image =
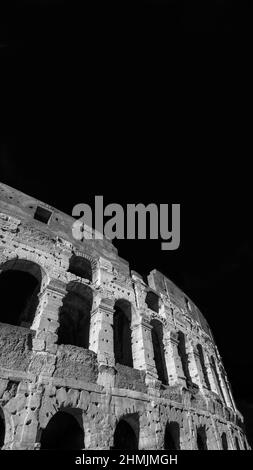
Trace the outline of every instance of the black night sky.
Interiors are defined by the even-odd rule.
[[[39,2],[32,12],[29,2],[11,12],[5,7],[5,16],[1,16],[2,98],[1,112],[3,120],[0,145],[0,180],[67,213],[71,213],[73,206],[81,201],[94,207],[94,195],[104,195],[104,205],[115,202],[125,207],[127,203],[181,203],[181,246],[174,252],[162,252],[160,241],[115,241],[120,256],[128,260],[131,268],[146,276],[154,267],[163,272],[184,290],[200,308],[210,324],[227,371],[238,407],[245,416],[249,440],[253,446],[252,347],[252,278],[253,260],[251,199],[252,185],[251,169],[243,159],[252,153],[248,115],[250,109],[248,87],[250,80],[246,64],[240,84],[226,55],[217,57],[211,62],[202,60],[198,71],[188,68],[191,61],[179,71],[172,64],[170,51],[166,61],[172,81],[167,83],[158,63],[156,80],[149,80],[151,64],[141,71],[144,52],[141,48],[134,56],[126,49],[111,47],[118,42],[119,23],[112,34],[113,18],[103,28],[103,34],[107,31],[106,41],[98,33],[102,15],[84,16],[83,22],[73,8],[69,17],[61,8],[62,1],[55,1],[49,9],[49,2]],[[235,10],[230,11],[230,27],[235,24]],[[239,15],[241,23],[244,17]]]

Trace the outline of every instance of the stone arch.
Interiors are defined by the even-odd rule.
[[[112,296],[110,296],[114,301],[114,309],[115,307],[116,302],[124,302],[127,306],[127,304],[130,306],[131,310],[131,326],[139,322],[141,317],[140,318],[140,313],[136,307],[136,300],[134,295],[132,291],[128,289],[123,288],[119,289],[115,289],[113,292]]]
[[[18,258],[18,257],[6,259],[0,266],[0,273],[4,271],[11,270],[16,270],[29,273],[35,277],[41,285],[41,291],[43,291],[46,285],[49,281],[49,277],[44,267],[31,254],[30,257],[24,258]]]
[[[153,348],[154,355],[154,359],[158,376],[158,378],[163,384],[168,385],[168,376],[165,358],[164,344],[163,339],[164,334],[163,331],[163,324],[157,319],[152,319],[150,323],[152,327],[151,333]]]
[[[62,305],[59,311],[59,323],[60,325],[58,329],[58,344],[68,344],[85,348],[85,349],[89,349],[90,330],[90,321],[93,302],[93,292],[91,288],[79,282],[73,281],[68,284],[66,289],[67,293],[63,299]]]
[[[139,434],[140,430],[139,423],[139,416],[136,412],[131,414],[128,414],[121,417],[118,421],[115,428],[114,435],[113,445],[112,449],[129,450],[138,450],[139,444]]]
[[[124,299],[120,299],[115,302],[114,308],[113,327],[113,338],[114,350],[115,364],[118,363],[126,366],[133,367],[132,340],[132,332],[131,328],[132,320],[132,307],[130,302]]]
[[[205,426],[201,425],[202,426],[198,426],[196,430],[196,440],[197,450],[208,450],[207,443],[207,439],[206,430]]]
[[[44,269],[38,264],[30,260],[14,258],[7,261],[1,265],[0,270],[1,312],[0,321],[17,326],[32,327],[39,302],[39,295],[48,280]]]
[[[151,291],[148,291],[146,295],[145,302],[148,308],[157,313],[159,313],[159,308],[160,300],[159,296],[155,293]]]
[[[223,451],[224,450],[228,450],[228,443],[227,436],[225,432],[223,432],[221,436],[221,442]]]
[[[52,450],[54,449],[71,450],[69,449],[78,450],[86,448],[84,442],[85,437],[84,432],[82,416],[82,410],[77,408],[62,408],[55,413],[49,420],[46,426],[40,433],[40,437],[41,449],[47,449]]]
[[[180,448],[180,427],[178,422],[176,421],[170,421],[172,422],[167,422],[165,429],[164,440],[164,449],[175,450],[179,450]]]
[[[159,420],[160,422],[159,431],[157,435],[158,448],[162,450],[166,448],[165,437],[167,425],[168,429],[167,434],[171,433],[172,435],[173,444],[168,442],[168,446],[174,447],[178,444],[178,449],[184,448],[185,432],[187,433],[188,418],[181,409],[174,406],[170,405],[164,403],[159,405]],[[170,427],[171,422],[172,426]]]
[[[68,271],[76,276],[80,277],[89,281],[92,283],[93,279],[93,273],[94,267],[90,259],[86,257],[82,256],[79,256],[73,253],[69,260],[69,266]]]
[[[234,438],[235,446],[236,450],[241,450],[239,439],[237,435],[235,435]]]

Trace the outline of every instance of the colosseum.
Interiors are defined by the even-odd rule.
[[[117,250],[109,240],[84,239],[77,242],[72,236],[72,226],[75,219],[54,208],[1,183],[0,186],[0,284],[1,300],[0,333],[0,449],[80,449],[103,450],[118,449],[163,450],[247,450],[249,446],[244,431],[243,418],[235,404],[228,379],[208,323],[192,300],[166,277],[155,269],[150,273],[146,283],[141,275],[129,268],[128,262],[118,256]]]

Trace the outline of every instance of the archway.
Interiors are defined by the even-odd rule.
[[[238,437],[236,435],[235,437],[235,442],[236,450],[241,450]]]
[[[225,432],[223,432],[221,437],[222,443],[222,449],[224,450],[228,450],[228,444],[227,437]]]
[[[81,415],[82,414],[81,410],[74,409],[72,410],[73,414],[71,412],[61,411],[57,412],[50,420],[46,427],[43,431],[41,437],[41,449],[45,449],[54,450],[54,449],[71,450],[84,449],[84,432],[82,424]]]
[[[179,450],[180,448],[180,428],[178,423],[176,422],[168,422],[166,426],[165,432],[164,443],[164,449],[173,450]]]
[[[92,281],[92,276],[93,278],[92,271],[92,266],[90,261],[82,256],[72,255],[69,261],[69,267],[68,272],[69,272],[77,276],[90,281],[91,283]]]
[[[158,378],[163,384],[168,385],[168,377],[165,358],[163,339],[163,327],[162,323],[155,319],[151,321],[152,330],[151,330],[153,349],[154,355],[154,359],[158,376]]]
[[[34,317],[38,303],[38,294],[40,290],[42,280],[41,269],[37,264],[26,260],[11,260],[2,265],[0,271],[0,281],[1,303],[1,307],[0,322],[6,323],[17,326],[31,327],[34,319]]]
[[[148,291],[146,297],[145,302],[148,308],[149,308],[154,311],[154,312],[159,313],[159,296],[153,292],[152,291]]]
[[[188,356],[186,349],[185,335],[182,331],[178,331],[178,352],[181,359],[182,368],[185,376],[187,385],[192,385],[192,381],[189,369],[189,365]]]
[[[117,424],[114,435],[114,444],[112,449],[127,450],[137,450],[138,448],[139,433],[138,418],[134,416],[133,417],[129,416],[131,417],[122,418]]]
[[[5,441],[5,422],[4,415],[1,409],[0,410],[0,450],[3,446]]]
[[[114,349],[115,362],[129,367],[133,367],[132,346],[131,323],[131,303],[123,299],[116,301],[115,306],[115,310],[113,322]]]
[[[199,357],[202,370],[205,383],[208,389],[211,390],[211,388],[208,376],[205,362],[203,349],[201,345],[199,343],[197,346],[197,349]]]
[[[204,426],[202,426],[197,429],[197,449],[200,450],[206,450],[208,449],[207,445],[207,441],[206,432]]]
[[[91,288],[80,283],[76,282],[71,282],[67,287],[67,293],[63,300],[63,304],[59,313],[59,320],[60,326],[58,330],[58,344],[68,344],[89,349],[90,321],[90,317],[93,299],[93,294]]]

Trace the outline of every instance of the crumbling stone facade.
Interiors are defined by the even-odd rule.
[[[234,402],[229,382],[208,324],[194,303],[168,279],[155,269],[149,274],[147,284],[139,274],[130,270],[127,262],[118,256],[116,248],[107,240],[74,240],[72,236],[73,218],[1,183],[0,188],[0,291],[1,295],[0,324],[0,448],[5,449],[51,449],[55,448],[92,449],[218,449],[249,449],[243,429],[243,419]]]

